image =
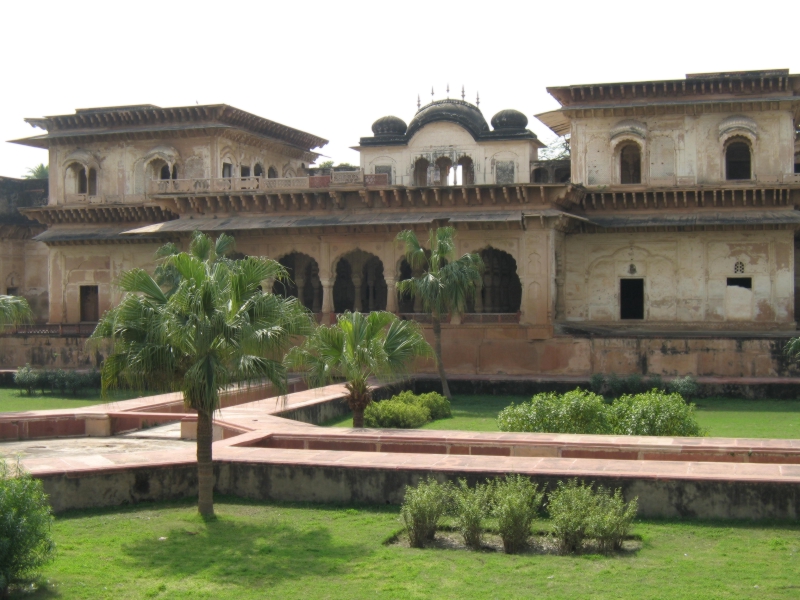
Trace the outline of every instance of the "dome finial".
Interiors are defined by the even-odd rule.
[[[418,93],[417,106],[418,110],[419,110],[421,106],[420,96]]]
[[[449,99],[449,84],[448,82],[446,89],[447,95],[447,99]]]
[[[431,92],[431,96],[433,102],[434,94],[434,89],[432,85]]]
[[[478,106],[480,105],[480,101],[479,92],[477,92],[476,97],[476,106]]]
[[[462,85],[462,90],[461,94],[462,100],[463,102],[465,99],[465,91],[463,83]]]

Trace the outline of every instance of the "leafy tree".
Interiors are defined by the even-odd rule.
[[[384,381],[393,381],[407,374],[416,359],[432,356],[431,348],[424,338],[418,325],[414,322],[401,320],[391,313],[380,311],[367,314],[346,312],[338,317],[337,322],[330,326],[320,326],[299,346],[292,348],[287,357],[287,362],[291,367],[304,370],[311,386],[325,385],[337,378],[345,379],[348,392],[347,402],[353,413],[354,428],[364,427],[364,410],[371,402],[369,379],[374,378]]]
[[[435,351],[438,369],[444,395],[450,400],[451,396],[442,360],[441,341],[441,318],[449,314],[460,315],[465,312],[468,300],[473,299],[481,284],[481,277],[484,267],[481,257],[473,253],[464,254],[460,259],[453,260],[456,248],[455,241],[456,231],[451,226],[429,231],[429,250],[423,249],[414,231],[406,230],[399,233],[397,239],[405,244],[405,257],[412,269],[421,269],[422,273],[420,276],[399,282],[397,288],[399,292],[417,296],[421,299],[423,310],[431,315],[435,342]]]
[[[334,164],[334,160],[327,160],[320,163],[316,166],[320,169],[329,169],[333,168]]]
[[[33,168],[28,168],[26,175],[23,177],[26,179],[49,179],[49,165],[41,163]]]
[[[0,295],[0,328],[9,325],[23,324],[32,320],[32,312],[26,300],[22,297],[6,295]]]
[[[569,138],[564,137],[559,137],[545,148],[539,150],[538,156],[539,160],[567,160],[571,158]]]
[[[219,407],[219,393],[230,385],[268,380],[282,393],[286,388],[286,372],[281,359],[293,336],[307,333],[311,327],[311,317],[295,297],[286,299],[261,291],[260,285],[266,279],[285,279],[287,271],[277,262],[263,257],[250,257],[234,260],[225,257],[233,250],[234,239],[223,234],[215,242],[202,233],[195,232],[188,252],[176,252],[174,247],[164,252],[162,274],[167,272],[164,289],[143,269],[134,269],[121,274],[119,285],[125,294],[119,305],[103,315],[92,337],[96,340],[111,340],[111,352],[101,368],[103,393],[121,385],[163,391],[182,391],[186,407],[197,411],[198,510],[202,516],[213,516],[212,416]]]
[[[18,465],[11,467],[4,461],[0,459],[0,597],[4,598],[8,597],[9,587],[12,583],[22,582],[34,578],[40,568],[51,561],[55,552],[55,545],[50,534],[52,519],[51,511],[41,480],[35,479]]]

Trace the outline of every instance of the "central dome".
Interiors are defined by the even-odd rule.
[[[452,122],[464,127],[476,140],[483,134],[489,131],[489,126],[479,108],[472,104],[465,101],[453,99],[447,99],[432,102],[420,109],[408,125],[407,135],[410,139],[419,129],[428,124],[441,121]]]

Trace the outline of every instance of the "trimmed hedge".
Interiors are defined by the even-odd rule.
[[[80,391],[100,388],[100,375],[98,371],[94,370],[90,372],[66,371],[61,369],[56,370],[40,369],[34,369],[27,363],[26,366],[19,369],[14,377],[15,384],[29,395],[33,395],[37,389],[44,393],[46,389],[53,393],[78,395]]]
[[[687,404],[680,394],[670,394],[654,389],[650,391],[633,395],[624,395],[609,405],[597,394],[579,389],[564,394],[550,393],[537,394],[528,402],[517,405],[512,404],[501,411],[497,418],[500,431],[587,434],[602,434],[656,436],[680,436],[692,437],[708,435],[696,421],[694,404]]]
[[[389,428],[418,428],[431,420],[451,417],[450,402],[443,396],[435,392],[417,395],[407,390],[394,396],[390,399],[372,403],[367,406],[364,413],[364,423],[366,427]]]

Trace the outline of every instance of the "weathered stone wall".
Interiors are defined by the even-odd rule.
[[[735,328],[763,328],[769,324],[793,328],[795,295],[794,231],[731,231],[717,232],[594,234],[576,234],[566,236],[565,317],[568,321],[620,322],[620,280],[624,278],[645,278],[645,322],[726,323]],[[727,285],[727,278],[752,277],[752,289]],[[737,263],[742,263],[743,271],[736,269]]]

